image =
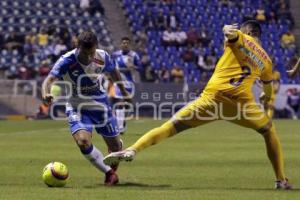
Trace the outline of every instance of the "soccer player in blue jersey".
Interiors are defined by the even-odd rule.
[[[104,184],[108,186],[115,185],[118,181],[118,177],[115,171],[117,166],[108,166],[103,163],[103,155],[92,143],[92,131],[94,126],[98,134],[101,134],[110,151],[114,152],[122,149],[122,142],[119,136],[119,132],[116,119],[112,113],[105,90],[101,89],[98,77],[105,72],[110,74],[114,81],[121,81],[121,76],[114,62],[106,51],[97,48],[98,41],[96,35],[91,31],[85,31],[79,35],[77,48],[63,55],[56,63],[48,76],[43,83],[42,92],[43,99],[51,103],[53,98],[50,93],[51,85],[58,80],[63,80],[71,85],[70,91],[71,93],[68,98],[66,106],[66,113],[68,117],[71,133],[82,153],[94,166],[105,174],[105,179]],[[128,93],[125,89],[121,82],[118,86],[123,96],[127,97]]]
[[[134,80],[132,72],[136,70],[140,70],[141,65],[139,55],[134,51],[130,49],[130,39],[127,37],[122,37],[121,41],[120,50],[115,51],[112,55],[112,57],[115,61],[117,64],[118,68],[121,73],[122,78],[125,83],[125,86],[127,90],[131,95],[132,96],[134,92]],[[115,97],[114,98],[118,104],[118,106],[116,106],[116,115],[119,129],[121,133],[121,134],[125,132],[126,128],[125,113],[125,106],[119,103],[122,101],[122,96],[118,87],[116,87]]]

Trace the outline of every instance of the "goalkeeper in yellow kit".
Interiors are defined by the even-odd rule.
[[[131,161],[137,153],[146,148],[157,143],[166,138],[170,137],[187,129],[192,128],[220,119],[226,120],[231,122],[248,128],[252,128],[262,135],[265,141],[268,156],[272,164],[276,177],[275,188],[291,189],[291,185],[289,184],[284,172],[284,164],[281,145],[276,133],[275,128],[271,120],[259,105],[255,102],[252,87],[255,81],[258,77],[263,82],[264,100],[266,103],[271,99],[273,91],[272,76],[272,63],[269,57],[260,44],[259,38],[261,34],[261,29],[259,24],[253,20],[249,20],[242,24],[239,31],[237,24],[231,25],[225,25],[223,31],[225,38],[225,46],[224,52],[217,65],[214,73],[200,97],[189,104],[176,113],[172,118],[161,126],[153,129],[144,135],[133,145],[123,151],[112,153],[105,157],[104,162],[109,165],[117,163],[120,161]]]

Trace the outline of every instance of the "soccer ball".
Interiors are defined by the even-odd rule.
[[[63,163],[59,162],[51,162],[44,167],[42,177],[45,184],[50,187],[62,187],[66,185],[69,175],[67,167]]]

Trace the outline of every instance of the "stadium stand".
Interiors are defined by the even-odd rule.
[[[0,70],[4,77],[22,79],[34,79],[39,74],[41,63],[46,60],[48,61],[50,66],[62,53],[74,47],[74,43],[76,43],[76,35],[80,32],[86,29],[93,29],[98,35],[101,45],[112,49],[110,36],[105,24],[103,15],[104,11],[100,9],[99,12],[96,8],[86,9],[80,8],[80,1],[76,0],[66,0],[62,1],[56,0],[17,0],[13,1],[7,0],[1,0],[0,5]]]
[[[289,3],[282,5],[279,0],[269,3],[263,0],[259,0],[254,4],[249,0],[237,1],[221,0],[169,0],[159,1],[149,0],[145,1],[139,0],[120,0],[132,32],[135,36],[136,41],[142,41],[139,51],[144,67],[143,80],[162,82],[174,80],[168,77],[175,65],[184,71],[185,79],[190,83],[206,82],[212,73],[214,64],[222,53],[223,44],[222,25],[236,22],[240,23],[247,18],[255,18],[261,21],[264,31],[262,38],[262,44],[273,59],[275,68],[280,71],[283,83],[300,83],[300,78],[291,81],[285,72],[290,66],[297,53],[297,49],[294,44],[284,45],[282,36],[294,27],[294,21],[289,10]],[[76,34],[85,29],[92,28],[97,32],[101,45],[113,49],[111,36],[105,24],[103,7],[98,11],[88,9],[77,0],[68,0],[64,1],[54,0],[18,0],[14,1],[2,0],[0,4],[0,77],[15,79],[33,79],[44,76],[58,56],[67,50],[73,48],[76,42]],[[42,64],[46,58],[48,62],[48,69]],[[163,42],[163,38],[171,39],[171,42]],[[164,32],[170,26],[170,34]],[[290,37],[284,37],[286,42]]]
[[[208,56],[214,60],[222,54],[223,42],[222,28],[224,24],[240,23],[249,18],[255,18],[261,22],[264,32],[262,36],[262,45],[272,57],[275,69],[279,70],[282,74],[281,78],[283,83],[300,83],[299,78],[294,82],[287,77],[286,69],[290,66],[294,58],[297,54],[297,48],[287,48],[281,45],[281,36],[293,28],[294,24],[293,18],[288,10],[289,6],[288,2],[282,1],[273,1],[269,4],[268,1],[258,0],[255,4],[250,0],[235,1],[203,0],[170,0],[160,1],[124,0],[120,0],[134,36],[139,40],[139,35],[146,34],[148,39],[145,46],[149,56],[151,68],[155,71],[159,71],[162,66],[166,66],[170,71],[174,65],[183,67],[185,76],[189,82],[199,82],[202,77],[209,78],[211,72],[203,69],[198,63],[198,56],[200,53],[199,59],[204,59],[206,64]],[[190,45],[165,44],[162,40],[165,28],[178,25],[187,35],[187,40]],[[181,55],[192,45],[193,50],[197,57],[187,61]],[[193,39],[193,36],[197,43],[189,43],[189,38]],[[196,35],[192,33],[192,28],[196,30]],[[167,34],[168,40],[173,34]],[[176,30],[171,28],[174,34]]]

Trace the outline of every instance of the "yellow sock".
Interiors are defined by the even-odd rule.
[[[283,180],[286,178],[284,172],[284,163],[282,150],[280,142],[275,129],[274,124],[273,124],[270,130],[264,134],[265,144],[266,142],[267,153],[270,160],[274,169],[277,180]]]
[[[143,135],[136,143],[127,149],[131,149],[134,150],[137,152],[138,152],[150,146],[155,144],[168,137],[170,137],[176,134],[176,130],[172,122],[168,121],[161,126],[157,128],[155,128]]]

